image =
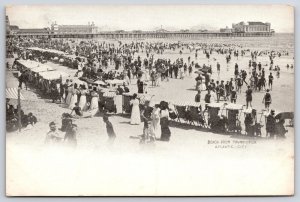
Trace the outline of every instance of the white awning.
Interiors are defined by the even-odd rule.
[[[38,73],[39,72],[43,72],[52,71],[56,69],[52,67],[47,65],[43,65],[41,64],[40,66],[32,68],[31,71],[34,72]]]
[[[70,75],[66,73],[61,71],[54,70],[54,71],[41,72],[39,73],[41,77],[42,76],[44,79],[49,80],[53,80],[60,79],[60,77],[67,77]]]
[[[18,88],[6,88],[6,98],[13,99],[18,99]],[[20,98],[21,100],[25,100],[25,99],[21,93],[20,94]]]

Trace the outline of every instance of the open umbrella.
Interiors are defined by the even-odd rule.
[[[98,81],[93,82],[93,84],[102,85],[106,85],[106,83],[100,80],[96,80]]]
[[[196,71],[193,73],[199,74],[203,74],[205,73],[199,70],[197,71]]]
[[[140,69],[138,72],[137,70],[137,75],[140,76],[142,76],[143,73]]]
[[[59,61],[61,63],[65,62],[63,61],[65,60],[61,58]]]
[[[282,113],[278,113],[275,117],[275,119],[281,119],[279,120],[290,119],[294,119],[294,112],[280,112]]]

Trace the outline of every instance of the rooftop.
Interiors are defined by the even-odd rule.
[[[253,21],[255,22],[248,22],[249,25],[265,25],[266,23],[261,22],[257,22]]]
[[[49,32],[47,28],[43,28],[45,29],[20,29],[19,28],[18,33],[45,33]]]
[[[10,28],[12,30],[18,30],[19,28],[19,27],[15,25],[11,25]]]
[[[87,28],[92,26],[94,25],[58,25],[59,27],[68,28]]]

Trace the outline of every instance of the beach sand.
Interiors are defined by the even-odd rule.
[[[172,134],[170,142],[157,141],[154,145],[140,145],[137,137],[142,134],[143,125],[133,126],[129,124],[130,118],[114,114],[110,119],[116,132],[117,137],[112,147],[107,144],[108,137],[102,117],[98,117],[75,120],[78,126],[77,149],[73,151],[65,148],[50,149],[45,147],[44,142],[45,136],[49,128],[49,122],[54,121],[60,126],[60,118],[62,113],[71,111],[58,104],[54,104],[49,100],[41,99],[31,88],[27,91],[22,89],[22,94],[27,99],[21,102],[25,114],[31,112],[38,118],[38,122],[32,129],[19,132],[7,133],[6,138],[6,178],[7,184],[6,191],[7,195],[183,195],[258,195],[289,194],[293,193],[294,128],[288,127],[287,139],[281,140],[269,140],[262,138],[255,139],[242,136],[216,134],[194,127],[189,127],[183,124],[173,124],[170,129]],[[293,58],[284,56],[279,59],[275,59],[274,64],[281,66],[281,74],[278,80],[274,74],[273,90],[271,92],[273,102],[271,106],[276,112],[294,111],[294,72],[285,68],[286,63],[293,64]],[[169,82],[163,81],[160,87],[148,88],[148,94],[155,94],[155,100],[192,101],[196,93],[195,88],[195,73],[190,77],[186,76],[183,80],[170,78]],[[161,55],[155,55],[155,58],[170,58],[172,61],[180,56],[186,61],[190,54],[192,60],[201,64],[211,64],[213,68],[212,78],[217,80],[216,65],[217,60],[221,65],[221,79],[226,81],[233,76],[234,64],[238,63],[240,69],[246,69],[249,77],[248,64],[249,56],[237,59],[233,58],[228,68],[224,56],[213,53],[209,62],[201,51],[197,61],[194,57],[194,52],[190,53],[186,49],[181,56],[176,52],[165,53]],[[265,92],[254,92],[252,106],[259,111],[264,108],[262,101]],[[7,87],[17,86],[17,80],[12,76],[11,72],[7,72]],[[246,85],[242,89],[242,94],[238,94],[237,103],[245,104],[245,95]],[[269,73],[267,57],[258,57],[266,71],[266,77]],[[48,62],[48,64],[72,74],[76,71]],[[137,88],[134,80],[130,86],[131,91],[137,92]],[[221,148],[228,144],[234,147]],[[206,92],[202,92],[203,99]],[[237,142],[251,140],[250,142]],[[146,57],[141,53],[141,58]],[[242,122],[245,120],[241,115]]]

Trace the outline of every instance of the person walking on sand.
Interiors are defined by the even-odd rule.
[[[71,100],[74,89],[73,84],[71,79],[70,82],[71,83],[65,83],[68,85],[66,91],[66,104],[69,105],[70,105]]]
[[[99,94],[97,92],[97,88],[95,87],[93,87],[93,91],[91,93],[91,102],[89,112],[90,112],[92,117],[98,112],[99,106]]]
[[[195,102],[200,102],[201,100],[201,90],[198,90],[197,94],[195,96]]]
[[[104,115],[103,118],[104,123],[106,124],[106,128],[107,134],[109,138],[108,140],[109,144],[113,144],[114,140],[115,142],[116,135],[112,124],[109,120],[109,117],[106,115]]]
[[[205,96],[204,100],[205,102],[205,110],[209,109],[208,108],[208,105],[211,101],[211,95],[210,90],[208,90],[206,95]]]
[[[271,90],[272,90],[273,80],[274,78],[271,72],[268,78],[269,78],[269,80],[268,85]]]
[[[132,100],[130,101],[130,105],[132,105],[131,118],[130,124],[135,125],[139,125],[141,122],[140,115],[139,100],[137,98],[137,94],[133,94]]]
[[[266,137],[273,138],[274,138],[275,130],[276,121],[274,115],[275,115],[275,111],[272,109],[270,114],[267,116],[266,125],[266,133],[267,131]]]
[[[159,104],[155,104],[151,115],[151,128],[152,132],[151,133],[153,138],[156,139],[158,136],[160,132],[160,110],[159,106],[160,106]]]
[[[168,141],[170,140],[171,132],[169,128],[169,113],[168,103],[167,103],[163,101],[160,104],[160,110],[161,108],[160,115],[161,132],[161,136],[160,140],[163,141]]]
[[[80,97],[78,106],[83,110],[81,111],[85,111],[87,108],[87,103],[86,98],[87,90],[85,85],[82,85],[79,91],[80,91],[81,96]]]
[[[74,88],[72,92],[72,95],[69,107],[69,109],[72,109],[76,106],[75,105],[78,101],[78,97],[79,91],[77,87],[77,85],[75,82],[74,87]]]
[[[230,96],[231,96],[231,103],[236,103],[237,97],[237,93],[235,89],[233,88],[232,88]]]
[[[218,78],[220,75],[220,65],[218,61],[217,63],[217,68]]]
[[[249,85],[248,88],[246,91],[246,105],[248,110],[248,108],[249,104],[251,108],[252,106],[252,89],[250,87]]]
[[[265,109],[269,110],[271,102],[272,102],[271,94],[269,93],[269,89],[267,89],[267,91],[263,98],[262,103],[265,103]]]
[[[143,134],[141,141],[141,143],[145,143],[149,141],[154,141],[154,138],[150,138],[152,137],[151,135],[152,131],[151,126],[152,117],[151,116],[153,109],[153,108],[148,105],[151,103],[147,102],[145,105],[144,109],[141,114],[142,118],[144,123]]]

